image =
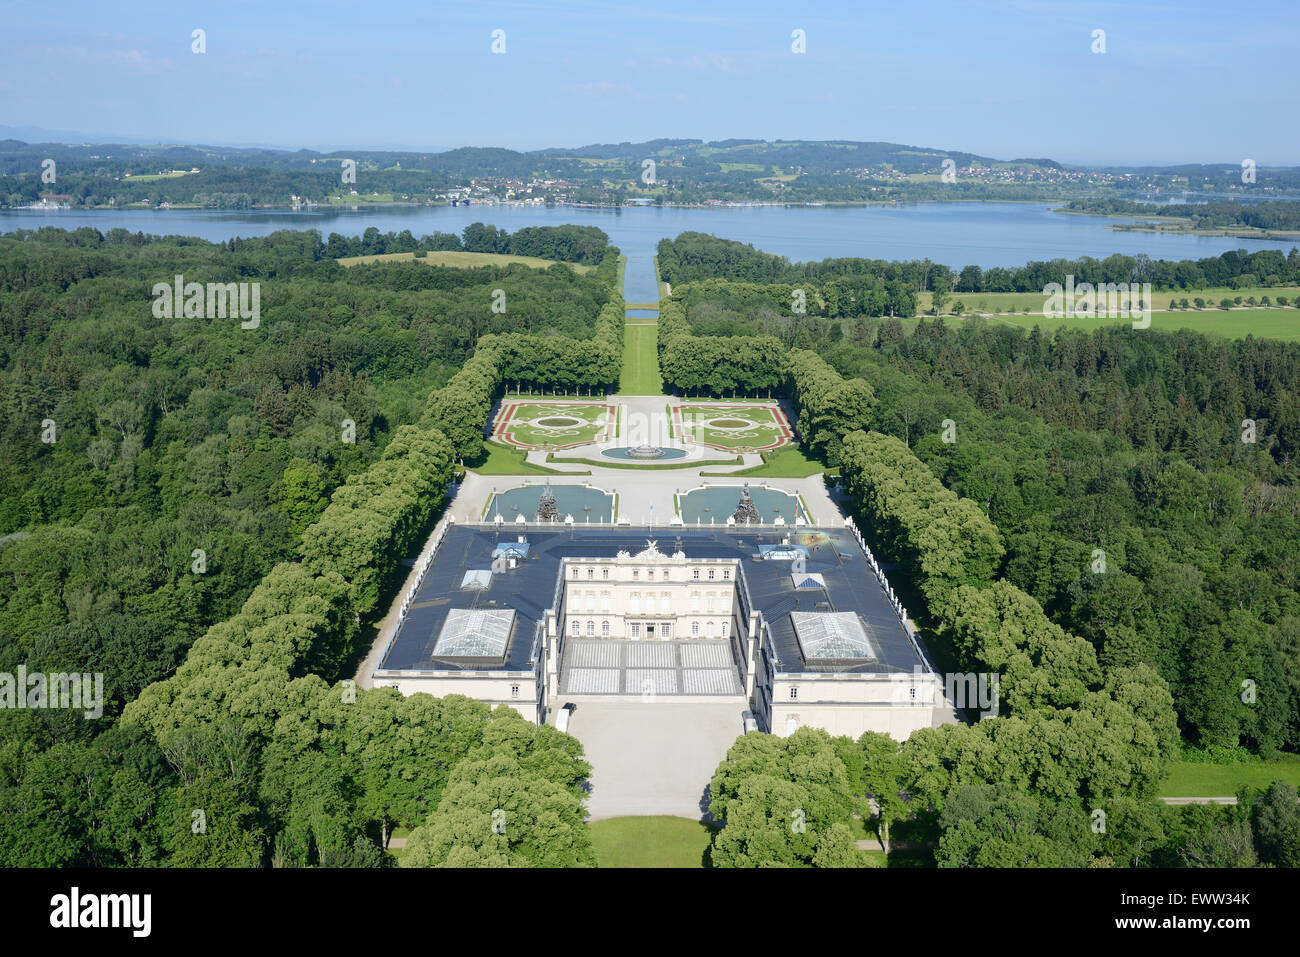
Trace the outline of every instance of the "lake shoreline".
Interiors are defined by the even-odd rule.
[[[512,232],[524,227],[572,225],[600,227],[627,258],[623,293],[627,301],[644,303],[659,300],[661,288],[653,266],[659,242],[687,232],[707,233],[801,263],[853,257],[881,261],[931,260],[957,270],[973,264],[983,269],[1020,267],[1029,262],[1123,254],[1169,260],[1198,259],[1236,249],[1279,249],[1285,256],[1296,242],[1197,236],[1181,233],[1112,230],[1107,220],[1098,217],[1056,215],[1054,203],[968,201],[809,207],[788,204],[740,207],[645,207],[639,215],[620,207],[497,205],[489,206],[371,205],[290,210],[257,209],[247,210],[116,208],[46,211],[0,210],[0,233],[49,227],[71,230],[86,227],[105,233],[117,228],[140,234],[193,236],[214,243],[265,236],[281,230],[318,232],[324,241],[333,233],[359,238],[371,226],[381,233],[429,235],[439,232],[461,234],[467,226],[479,221]]]

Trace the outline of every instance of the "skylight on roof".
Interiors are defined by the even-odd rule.
[[[796,611],[791,613],[791,618],[805,661],[878,660],[879,654],[858,616],[851,613],[806,612]]]
[[[433,649],[433,657],[464,658],[479,658],[499,660],[504,658],[515,618],[515,609],[453,609],[449,612]]]

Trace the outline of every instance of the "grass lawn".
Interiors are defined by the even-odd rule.
[[[1292,300],[1300,294],[1300,287],[1255,287],[1237,289],[1218,287],[1195,290],[1152,290],[1152,304],[1154,309],[1167,309],[1170,300],[1179,301],[1185,297],[1194,308],[1194,299],[1198,297],[1216,305],[1223,298],[1234,298],[1239,295],[1243,298],[1269,296],[1275,301],[1279,294]],[[998,293],[978,292],[955,292],[949,294],[944,311],[950,311],[953,304],[959,300],[963,302],[967,311],[1022,311],[1026,307],[1041,312],[1045,298],[1039,291]],[[926,313],[932,306],[932,293],[923,290],[917,297],[917,309]]]
[[[600,867],[698,868],[704,866],[711,835],[710,829],[701,822],[674,816],[635,816],[599,820],[588,825]]]
[[[483,475],[573,474],[585,474],[572,472],[566,473],[525,462],[526,452],[509,448],[493,442],[485,442],[486,457],[479,463],[466,466],[471,470]]]
[[[1274,301],[1279,294],[1295,302],[1300,296],[1300,287],[1253,287],[1238,289],[1217,287],[1191,291],[1153,291],[1151,327],[1167,331],[1182,329],[1239,338],[1247,335],[1300,341],[1300,309],[1289,307],[1247,307],[1222,310],[1217,305],[1222,298],[1270,296]],[[1106,326],[1125,325],[1130,321],[1116,318],[1081,319],[1076,317],[1047,318],[1041,314],[1046,299],[1038,292],[1021,293],[955,293],[950,295],[944,311],[950,312],[957,301],[964,302],[965,318],[944,316],[947,323],[961,322],[977,313],[993,313],[992,321],[1030,329],[1036,324],[1046,330],[1067,324],[1089,330]],[[1197,296],[1207,301],[1207,308],[1199,311],[1195,308],[1168,310],[1169,301],[1186,298],[1192,304]],[[931,293],[923,292],[918,295],[918,311],[924,315],[931,307]]]
[[[458,251],[429,251],[424,258],[416,259],[414,252],[384,254],[341,258],[337,261],[343,266],[379,262],[415,261],[427,264],[461,268],[476,268],[484,266],[503,266],[512,263],[519,263],[533,268],[546,269],[556,261],[534,257]],[[582,275],[593,267],[565,262],[565,265]]]
[[[846,823],[855,840],[876,840],[877,836],[873,827],[869,827],[866,819],[860,816],[851,815]]]
[[[1157,788],[1160,797],[1198,797],[1233,796],[1242,784],[1263,788],[1280,778],[1300,786],[1300,756],[1290,760],[1222,765],[1186,762],[1174,762],[1169,778]]]
[[[1183,329],[1201,333],[1215,334],[1229,338],[1242,338],[1247,335],[1300,342],[1300,309],[1277,309],[1221,310],[1153,311],[1149,328],[1169,332]],[[1108,326],[1127,326],[1132,321],[1112,318],[1083,319],[1076,317],[1047,318],[1038,313],[1025,316],[998,316],[990,318],[987,322],[1013,325],[1028,331],[1036,324],[1046,331],[1064,325],[1089,331]],[[945,323],[957,323],[964,320],[945,317]]]
[[[826,471],[826,467],[821,463],[807,456],[799,446],[787,446],[768,453],[762,453],[764,460],[763,464],[727,474],[734,476],[751,476],[781,478],[803,478]]]
[[[167,179],[172,179],[182,177],[190,174],[188,170],[182,171],[174,171],[163,174],[155,174],[133,175],[124,178],[124,182],[127,179],[134,183],[143,182],[150,182]]]
[[[628,323],[624,331],[624,354],[618,395],[662,395],[662,382],[659,372],[657,353],[657,325],[646,323]]]

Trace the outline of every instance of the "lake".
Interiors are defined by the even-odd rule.
[[[370,208],[258,211],[183,210],[0,210],[0,232],[53,226],[72,229],[88,225],[103,231],[118,227],[148,233],[196,236],[213,241],[264,235],[280,229],[318,229],[323,234],[359,235],[371,225],[383,232],[409,230],[416,236],[437,231],[458,233],[475,221],[512,231],[525,226],[573,224],[600,226],[629,258],[624,293],[629,302],[657,301],[652,262],[658,241],[688,231],[707,232],[799,261],[855,256],[878,259],[929,259],[956,268],[972,263],[982,267],[1019,265],[1031,260],[1144,253],[1156,259],[1196,259],[1233,249],[1289,249],[1298,242],[1111,231],[1109,218],[1054,214],[1055,204],[983,203],[923,203],[899,207],[587,208],[499,206],[374,207]]]

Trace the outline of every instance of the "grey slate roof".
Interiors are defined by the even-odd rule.
[[[860,548],[849,532],[841,528],[665,527],[646,528],[576,526],[558,529],[509,525],[456,525],[449,529],[379,669],[384,670],[532,670],[536,626],[548,608],[555,608],[562,558],[614,558],[619,551],[640,552],[650,537],[669,555],[680,547],[689,559],[738,559],[752,601],[768,622],[780,672],[911,672],[920,661]],[[454,661],[434,655],[434,642],[453,609],[514,610],[515,619],[502,662],[494,666]],[[852,612],[860,618],[877,653],[875,660],[823,663],[805,660],[790,614],[795,612]],[[514,544],[521,533],[528,539],[527,557],[513,568],[496,572],[485,590],[461,589],[466,569],[490,567],[498,545]],[[804,571],[822,576],[825,588],[795,588],[789,561],[756,559],[765,546],[779,545],[785,537],[808,552]]]

